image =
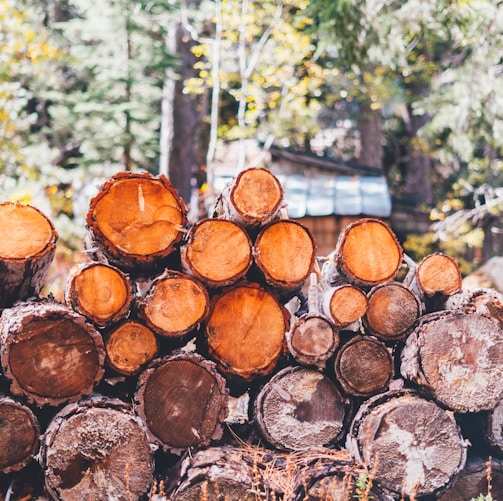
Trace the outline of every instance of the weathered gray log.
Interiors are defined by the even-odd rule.
[[[58,235],[52,222],[39,210],[32,206],[15,202],[5,202],[0,205],[0,233],[2,237],[0,241],[0,309],[12,306],[17,301],[23,301],[33,296],[38,296],[44,285],[55,254]]]
[[[69,308],[52,300],[42,300],[16,304],[3,312],[0,330],[1,345],[0,349],[2,366],[4,374],[10,382],[10,392],[15,395],[26,397],[28,401],[39,406],[50,405],[55,406],[74,401],[91,394],[96,384],[101,380],[104,370],[105,351],[102,336],[86,319]]]
[[[206,447],[223,436],[223,424],[228,412],[228,391],[225,385],[225,380],[216,370],[216,365],[195,353],[188,352],[167,356],[154,360],[140,375],[135,396],[137,413],[146,423],[150,439],[164,450],[177,453],[189,447]]]
[[[29,407],[7,395],[0,395],[0,472],[5,474],[21,470],[25,467],[33,460],[39,449],[40,427],[37,417]]]
[[[140,419],[133,414],[130,407],[120,400],[101,397],[95,397],[72,404],[69,404],[59,411],[49,424],[42,438],[39,460],[45,474],[45,483],[50,496],[57,501],[80,501],[84,499],[100,501],[127,501],[138,500],[147,493],[153,481],[153,456],[144,425]]]
[[[401,354],[401,373],[403,377],[422,387],[444,406],[455,412],[477,412],[494,408],[503,396],[503,329],[495,319],[462,309],[427,314],[422,316],[416,329],[409,336]]]
[[[254,402],[254,418],[257,426],[265,440],[277,449],[289,451],[304,450],[314,446],[328,445],[337,443],[345,432],[346,420],[350,412],[351,402],[342,395],[334,383],[320,372],[303,367],[295,367],[291,366],[284,369],[275,374],[261,389]]]
[[[377,486],[396,496],[404,495],[417,497],[435,494],[448,486],[465,465],[467,454],[467,445],[452,414],[442,408],[432,400],[426,398],[411,390],[402,390],[383,393],[370,398],[361,405],[352,422],[347,437],[346,446],[359,462],[366,465],[370,475]]]

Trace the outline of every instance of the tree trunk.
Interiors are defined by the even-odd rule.
[[[88,232],[85,244],[87,252],[99,261],[108,262],[125,271],[139,275],[147,273],[156,274],[165,267],[168,256],[174,252],[176,246],[182,238],[186,221],[186,207],[174,188],[164,176],[153,177],[147,173],[119,173],[106,182],[100,191],[90,202],[86,218]]]
[[[364,165],[381,168],[383,167],[383,150],[382,121],[381,110],[372,110],[370,106],[370,102],[361,103],[358,119],[358,128],[360,135],[360,149],[358,157],[358,162]]]
[[[108,364],[115,372],[127,376],[131,376],[136,374],[158,355],[160,347],[159,342],[154,332],[145,325],[135,320],[128,319],[113,327],[110,331],[106,333],[104,338],[106,353],[106,360]]]
[[[105,263],[89,262],[74,267],[70,272],[65,293],[65,302],[76,312],[86,317],[89,321],[102,328],[117,322],[129,314],[133,298],[133,286],[128,276],[119,269]]]
[[[181,248],[181,262],[184,270],[200,280],[209,287],[221,287],[231,285],[245,276],[252,264],[252,242],[246,231],[238,224],[228,220],[217,218],[205,218],[192,225],[187,238],[187,242]]]
[[[46,487],[52,498],[59,501],[80,501],[84,499],[103,501],[111,500],[126,501],[138,500],[147,492],[153,481],[153,460],[144,425],[139,419],[132,414],[127,405],[116,399],[107,399],[103,397],[98,397],[76,404],[69,404],[56,414],[48,426],[41,443],[40,463],[44,470]]]
[[[39,294],[45,283],[49,269],[55,254],[58,235],[51,221],[37,209],[29,205],[11,202],[0,203],[0,234],[4,236],[0,240],[0,309],[12,306],[18,300],[22,301]]]
[[[147,326],[159,335],[181,344],[209,315],[210,301],[208,293],[203,284],[193,277],[177,271],[167,270],[154,280],[144,297],[137,302],[139,318],[143,320]]]
[[[348,433],[346,446],[360,463],[366,464],[375,484],[395,495],[403,495],[417,497],[431,495],[446,487],[465,465],[467,453],[467,446],[452,415],[443,409],[433,401],[422,397],[415,392],[403,390],[399,392],[388,392],[372,397],[361,405],[353,420]]]
[[[270,378],[260,391],[254,403],[254,416],[255,422],[265,440],[279,450],[294,451],[306,450],[312,447],[328,445],[337,443],[345,433],[346,420],[350,409],[350,402],[342,396],[334,383],[320,372],[302,367],[287,367]]]
[[[22,470],[25,466],[33,460],[39,449],[40,426],[37,418],[29,407],[14,399],[5,395],[0,395],[0,473],[7,474],[16,471]]]
[[[259,376],[264,376],[271,373],[286,350],[285,334],[289,328],[289,318],[288,313],[275,296],[258,284],[247,284],[229,287],[213,298],[210,314],[205,326],[206,341],[210,355],[219,365],[221,370],[232,380],[237,383],[244,381],[248,382]]]
[[[78,400],[83,396],[91,394],[95,385],[99,382],[103,374],[105,352],[102,337],[83,317],[58,303],[48,300],[47,301],[20,303],[9,309],[3,311],[1,327],[1,361],[4,374],[11,383],[10,391],[15,395],[26,397],[28,401],[39,406],[50,405],[54,406]]]
[[[447,408],[457,413],[477,412],[494,408],[503,396],[503,330],[495,319],[460,309],[451,311],[443,311],[424,315],[413,333],[409,335],[401,355],[401,372],[403,376],[426,390],[439,402]]]
[[[207,447],[213,441],[221,439],[223,432],[222,425],[228,413],[228,392],[225,386],[225,379],[216,372],[215,364],[194,353],[182,353],[155,360],[140,376],[135,396],[138,414],[144,421],[148,427],[150,439],[161,446],[163,450],[178,453],[189,447]]]

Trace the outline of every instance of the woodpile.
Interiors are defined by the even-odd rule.
[[[246,168],[223,190],[210,216],[189,225],[185,205],[166,177],[140,173],[119,173],[106,182],[89,204],[84,245],[89,260],[70,271],[63,303],[41,295],[58,237],[50,220],[31,205],[0,203],[0,227],[5,230],[0,245],[1,314],[0,333],[0,484],[4,498],[70,500],[274,500],[297,501],[369,499],[387,501],[396,499],[458,501],[490,492],[495,500],[503,496],[503,297],[493,289],[463,290],[460,272],[454,259],[436,252],[416,264],[405,253],[387,222],[365,216],[342,230],[336,248],[327,256],[317,256],[316,242],[308,228],[289,218],[280,182],[267,168]]]

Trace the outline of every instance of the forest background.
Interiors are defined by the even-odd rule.
[[[446,251],[458,259],[464,275],[503,249],[503,2],[494,0],[184,0],[176,1],[156,0],[0,0],[0,200],[17,200],[37,206],[50,217],[59,233],[60,259],[72,260],[82,249],[87,206],[101,183],[116,172],[146,170],[154,174],[165,173],[189,207],[192,220],[202,216],[212,201],[214,168],[218,152],[231,142],[241,142],[235,162],[237,171],[251,165],[264,165],[264,158],[247,158],[245,143],[259,144],[264,152],[272,145],[381,168],[394,198],[406,199],[429,213],[433,231],[411,236],[404,243],[405,250],[416,260],[433,251]]]

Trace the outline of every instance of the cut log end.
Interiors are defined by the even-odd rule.
[[[342,327],[347,326],[357,321],[362,318],[366,311],[368,306],[368,300],[365,292],[358,288],[349,284],[345,284],[340,286],[328,289],[323,295],[322,304],[322,311],[333,321],[335,325]]]
[[[462,277],[456,261],[449,256],[440,253],[436,253],[427,256],[420,262],[417,268],[416,273],[418,285],[423,294],[427,296],[433,296],[437,294],[448,296],[462,289]]]

